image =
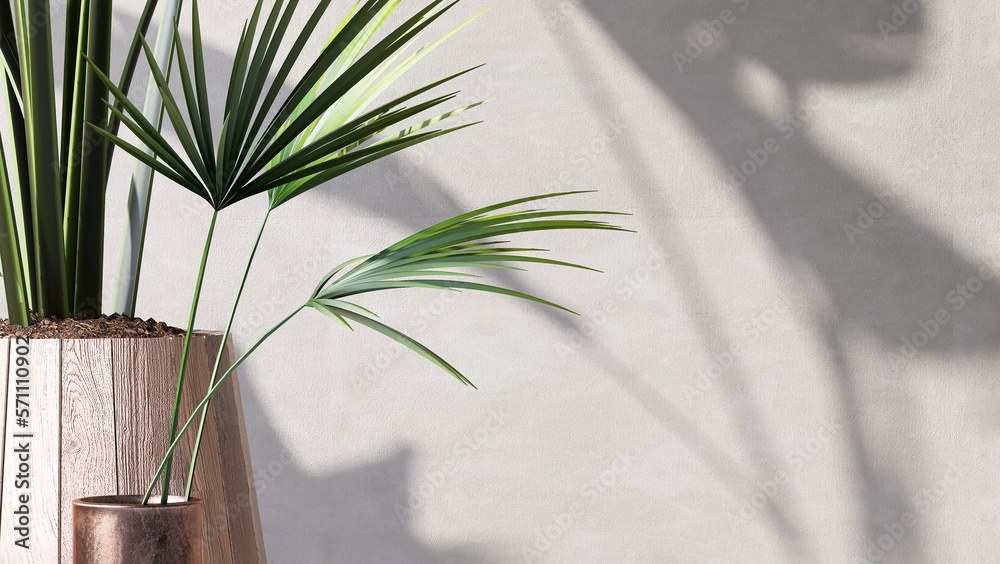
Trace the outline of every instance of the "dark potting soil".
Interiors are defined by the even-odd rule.
[[[166,325],[151,318],[147,320],[114,314],[110,316],[104,315],[92,320],[81,313],[64,319],[53,317],[43,318],[31,312],[31,324],[27,327],[11,324],[8,319],[0,320],[0,338],[26,337],[36,339],[87,339],[110,338],[151,338],[184,335],[184,330]]]

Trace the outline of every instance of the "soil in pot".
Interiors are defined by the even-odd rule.
[[[116,314],[92,319],[80,314],[63,319],[54,317],[42,318],[32,311],[31,316],[31,325],[24,327],[11,323],[6,319],[0,320],[0,338],[26,337],[36,339],[89,339],[112,338],[154,338],[184,335],[186,331],[151,319],[146,320]]]

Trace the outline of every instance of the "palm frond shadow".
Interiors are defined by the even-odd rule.
[[[828,353],[853,458],[846,466],[858,479],[856,494],[867,539],[876,538],[882,527],[910,509],[912,488],[926,479],[920,438],[913,431],[919,417],[906,376],[907,363],[918,364],[924,357],[981,356],[995,354],[999,340],[995,320],[1000,310],[1000,287],[986,279],[969,306],[954,310],[948,295],[958,285],[979,274],[983,260],[955,250],[950,239],[908,209],[904,201],[887,199],[893,188],[864,182],[812,141],[808,128],[793,128],[791,137],[745,98],[734,75],[744,62],[752,61],[768,69],[788,94],[788,115],[815,104],[816,85],[864,83],[906,76],[917,63],[926,20],[922,9],[881,43],[879,21],[891,21],[892,1],[832,4],[786,0],[750,4],[714,49],[677,71],[672,53],[684,53],[692,27],[735,4],[730,2],[638,1],[628,11],[594,0],[583,0],[582,7],[690,121],[710,149],[719,169],[734,177],[725,194],[760,224],[791,279],[804,288],[817,280],[816,303],[806,304]],[[894,363],[907,357],[906,341],[939,309],[949,309],[950,322],[918,348],[916,360],[903,360],[902,374],[896,374]],[[780,151],[759,171],[743,179],[733,173],[769,138],[780,139]],[[633,176],[632,189],[655,209],[669,209],[651,174]],[[883,202],[888,212],[853,239],[843,227],[857,222],[859,211]],[[905,562],[927,562],[918,530],[895,551]],[[882,345],[878,355],[851,356],[849,345],[867,337]],[[600,89],[600,82],[583,73],[589,63],[576,53],[566,53],[584,84]],[[890,414],[891,428],[865,426],[873,410]],[[632,159],[623,170],[649,170]],[[611,111],[598,102],[609,97],[594,96],[598,110]],[[552,3],[539,2],[541,10],[554,8]]]
[[[253,377],[245,372],[242,387],[242,399],[246,412],[261,514],[266,515],[265,542],[269,560],[276,562],[296,562],[304,564],[326,564],[330,562],[349,562],[361,564],[488,564],[487,555],[499,553],[496,546],[454,546],[442,549],[429,546],[418,538],[407,521],[398,517],[398,508],[408,506],[414,452],[403,446],[384,458],[344,470],[319,475],[305,471],[294,462],[294,458],[270,424],[252,387],[245,383]]]

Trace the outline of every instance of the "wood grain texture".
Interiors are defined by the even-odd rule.
[[[33,393],[36,404],[32,422],[36,449],[33,455],[32,473],[33,507],[35,526],[32,532],[38,546],[37,562],[60,562],[59,535],[61,503],[59,494],[61,478],[61,344],[58,340],[32,340]]]
[[[205,501],[206,562],[252,564],[266,562],[242,411],[234,384],[222,388],[213,401],[196,473],[194,495]],[[183,342],[182,338],[115,341],[114,351],[116,382],[116,414],[119,430],[118,451],[119,494],[140,493],[148,486],[149,478],[160,463],[167,444],[164,431],[168,425]],[[208,388],[209,372],[222,337],[217,334],[200,334],[193,337],[181,406],[181,421],[185,421]],[[175,453],[171,492],[183,492],[195,433],[191,430]],[[222,370],[232,363],[231,351],[227,351]],[[153,406],[157,398],[169,398]],[[140,421],[145,421],[145,427],[135,428]]]
[[[12,354],[8,369],[6,436],[2,500],[0,510],[8,521],[0,530],[0,562],[7,564],[51,564],[60,562],[60,507],[61,399],[60,366],[61,348],[59,340],[32,340],[29,345],[30,352],[25,356],[28,360],[29,411],[27,428],[16,425],[13,410],[17,397],[18,379],[16,358],[20,355]],[[27,495],[30,508],[28,550],[14,544],[18,537],[11,521],[20,505],[20,495]],[[16,457],[12,455],[16,449],[21,449],[27,443],[29,452],[28,487],[16,488],[19,474],[23,475],[19,451]],[[31,437],[15,437],[16,433]]]
[[[143,494],[160,463],[168,445],[166,431],[169,427],[183,342],[182,337],[150,339],[114,339],[112,343],[115,383],[115,416],[117,428],[118,493],[122,495]],[[172,491],[183,491],[183,480],[175,472],[170,483]],[[183,468],[186,464],[186,455],[179,449],[173,460],[176,468]]]
[[[227,514],[227,502],[220,456],[218,434],[214,418],[211,413],[207,420],[197,463],[192,495],[203,500],[205,516],[204,523],[204,535],[205,557],[207,562],[244,562],[244,560],[234,560]],[[192,338],[184,393],[182,397],[182,421],[186,419],[207,392],[220,336],[216,335],[198,335]],[[187,454],[193,452],[197,431],[196,423],[185,437],[182,447]],[[190,467],[186,465],[176,470],[186,478]]]
[[[237,375],[233,375],[220,389],[211,405],[219,433],[219,444],[223,475],[234,477],[225,482],[227,505],[235,561],[251,564],[265,563],[266,559],[249,447],[247,438]],[[221,371],[227,370],[234,361],[231,341],[226,343]]]
[[[72,564],[72,532],[71,521],[73,500],[82,497],[117,494],[118,485],[115,428],[114,382],[111,340],[102,339],[62,340],[62,482],[60,496],[63,525],[60,532],[63,549],[61,557],[63,564]]]

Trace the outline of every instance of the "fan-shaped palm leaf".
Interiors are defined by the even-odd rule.
[[[403,58],[420,33],[456,4],[435,0],[381,37],[388,17],[396,10],[402,0],[369,0],[357,3],[283,103],[277,104],[279,89],[331,1],[321,0],[268,86],[268,69],[276,64],[277,52],[285,37],[298,0],[278,0],[265,20],[262,16],[263,0],[259,0],[240,40],[230,79],[224,117],[225,129],[216,141],[211,125],[197,0],[192,3],[192,40],[190,58],[177,37],[180,92],[175,94],[148,46],[144,44],[152,74],[164,100],[164,107],[181,143],[176,151],[134,105],[128,102],[110,79],[98,72],[122,108],[111,112],[151,150],[152,157],[95,123],[94,127],[105,137],[150,167],[206,200],[216,211],[260,193],[269,192],[271,209],[312,188],[373,161],[473,124],[445,129],[428,129],[433,125],[482,103],[472,104],[403,126],[399,125],[454,99],[457,92],[436,96],[419,103],[415,99],[475,69],[468,69],[427,84],[368,110],[367,106],[398,78],[465,24]],[[401,128],[386,138],[377,137],[394,127]]]

